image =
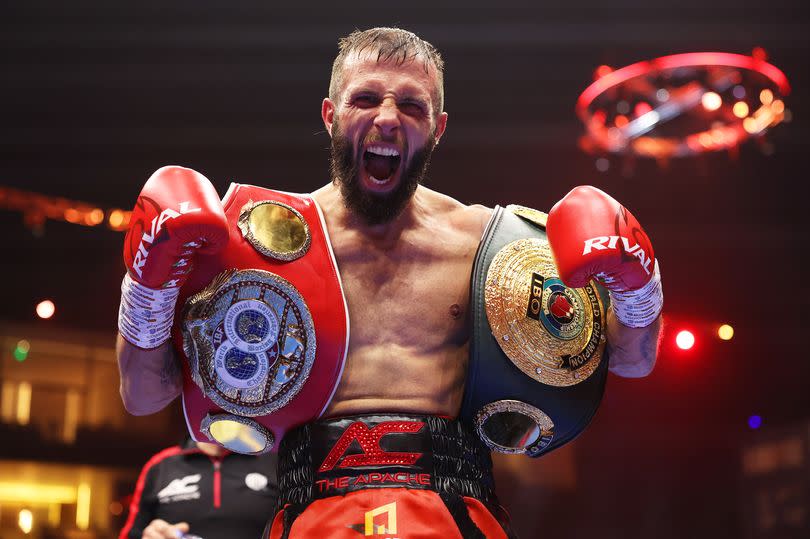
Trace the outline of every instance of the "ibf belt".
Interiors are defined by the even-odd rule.
[[[476,255],[471,284],[473,327],[469,366],[461,417],[472,422],[484,442],[493,450],[537,457],[570,441],[587,426],[601,401],[607,374],[605,293],[593,282],[580,289],[567,288],[559,277],[545,234],[545,214],[525,207],[510,206],[506,208],[496,207]]]
[[[430,416],[404,415],[364,415],[323,420],[300,427],[288,433],[279,450],[279,473],[280,503],[307,503],[314,500],[372,488],[401,488],[437,491],[475,497],[487,502],[494,499],[489,452],[472,431],[455,420]]]
[[[218,443],[232,451],[253,454],[276,450],[287,429],[316,420],[327,407],[340,379],[348,345],[348,313],[336,264],[321,211],[313,198],[234,183],[222,201],[231,231],[227,247],[214,256],[199,256],[180,297],[181,312],[176,316],[175,343],[184,356],[183,408],[189,429],[194,440]]]

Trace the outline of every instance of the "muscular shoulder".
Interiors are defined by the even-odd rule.
[[[426,189],[423,194],[430,199],[431,211],[447,220],[449,225],[458,231],[467,233],[479,240],[492,215],[493,209],[479,204],[467,205],[447,195]]]

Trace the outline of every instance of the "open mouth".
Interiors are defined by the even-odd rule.
[[[363,154],[363,165],[368,176],[372,183],[379,185],[383,185],[389,182],[398,170],[401,160],[400,152],[395,148],[378,145],[369,145]]]

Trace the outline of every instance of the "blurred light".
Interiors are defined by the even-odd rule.
[[[111,227],[115,228],[119,227],[123,223],[124,217],[123,211],[116,209],[110,213],[108,222]]]
[[[685,350],[691,349],[694,345],[695,341],[695,337],[690,331],[686,330],[682,330],[677,334],[676,339],[676,344],[680,349]]]
[[[783,113],[785,109],[785,106],[783,101],[777,99],[773,101],[771,107],[773,112],[777,115]]]
[[[750,134],[753,134],[759,131],[757,123],[755,119],[751,117],[748,117],[743,120],[743,127],[746,132]]]
[[[666,89],[662,88],[656,91],[656,98],[659,102],[663,102],[667,101],[670,97],[670,93]]]
[[[765,105],[771,104],[774,98],[772,90],[765,88],[760,93],[760,101]]]
[[[30,350],[30,344],[27,340],[23,339],[17,342],[13,355],[16,361],[21,362],[25,360]]]
[[[751,429],[758,429],[762,424],[762,418],[758,415],[753,415],[748,418],[748,424]]]
[[[718,335],[720,339],[727,341],[733,339],[734,331],[733,327],[727,324],[724,324],[719,327],[718,331]]]
[[[90,505],[91,489],[88,483],[83,482],[79,484],[77,489],[76,502],[76,526],[81,530],[87,530],[89,526],[90,512]]]
[[[712,144],[712,140],[711,135],[707,132],[703,132],[698,135],[698,140],[701,145],[706,148],[710,147]]]
[[[617,127],[621,128],[628,124],[629,122],[628,118],[626,116],[619,114],[621,115],[617,115],[614,119],[614,123]]]
[[[31,392],[32,391],[31,384],[27,382],[20,382],[17,389],[17,406],[16,415],[17,423],[21,425],[28,425],[30,418]]]
[[[619,114],[625,114],[629,113],[630,109],[630,106],[628,102],[624,100],[619,100],[616,105],[616,109]]]
[[[55,312],[55,307],[54,303],[50,300],[45,300],[36,305],[36,311],[37,315],[41,318],[46,319],[50,318]]]
[[[66,485],[57,485],[38,483],[26,483],[0,482],[0,503],[6,503],[10,502],[20,504],[71,504],[76,502],[76,491],[75,487]]]
[[[33,527],[33,515],[31,511],[27,509],[23,509],[19,512],[18,519],[18,527],[22,530],[24,534],[29,534]]]
[[[652,111],[652,107],[646,102],[642,101],[637,103],[634,108],[634,112],[635,116],[640,116],[649,112]]]
[[[738,99],[742,99],[746,97],[746,92],[745,87],[741,85],[738,85],[733,88],[732,93],[734,97]]]
[[[734,104],[733,108],[733,112],[736,117],[741,118],[745,118],[749,112],[749,108],[747,104],[743,101],[739,101]]]
[[[596,159],[595,165],[596,169],[600,172],[606,172],[609,168],[610,164],[609,160],[603,157],[599,157],[601,158]]]
[[[55,528],[59,528],[61,524],[61,505],[57,503],[48,503],[48,523],[51,527]]]
[[[110,503],[109,508],[110,513],[114,515],[114,516],[118,516],[122,514],[123,510],[123,506],[120,502],[116,501],[114,501]]]
[[[71,444],[75,442],[77,428],[79,419],[80,397],[79,393],[76,389],[72,388],[67,390],[64,412],[65,412],[63,426],[62,438],[65,443]]]
[[[100,208],[96,208],[86,214],[85,219],[86,223],[91,226],[95,226],[103,222],[104,218],[104,212]]]
[[[644,130],[652,127],[660,121],[660,114],[656,111],[652,110],[637,118],[635,121],[638,127],[636,128]]]
[[[80,220],[80,215],[78,211],[74,208],[69,208],[64,211],[64,216],[65,220],[71,223],[76,223]]]
[[[766,61],[768,57],[765,49],[761,46],[757,46],[752,49],[752,56],[755,60]]]
[[[717,93],[713,92],[705,92],[701,99],[702,104],[705,109],[709,111],[713,111],[719,109],[722,104],[722,99]]]
[[[613,70],[610,66],[606,65],[601,65],[596,68],[594,75],[594,79],[597,80],[613,72]]]

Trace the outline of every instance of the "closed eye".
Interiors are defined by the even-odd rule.
[[[350,102],[352,105],[362,109],[374,107],[379,105],[381,101],[379,97],[375,95],[371,94],[358,94],[360,95],[353,96]]]
[[[398,104],[398,108],[405,114],[411,116],[423,116],[427,114],[427,110],[426,105],[418,101],[404,101],[399,103]]]

